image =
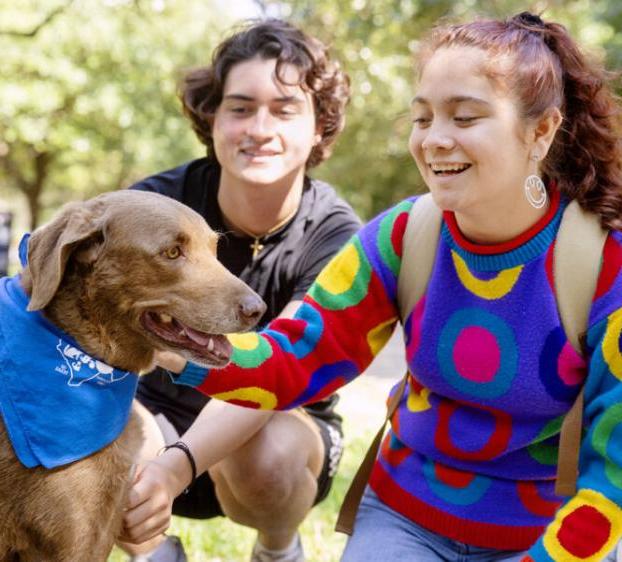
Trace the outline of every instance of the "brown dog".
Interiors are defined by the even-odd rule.
[[[176,351],[191,360],[214,368],[227,364],[232,349],[222,334],[246,330],[254,325],[266,307],[259,297],[215,260],[217,236],[197,213],[171,199],[152,193],[121,191],[102,195],[86,202],[68,204],[50,224],[35,230],[28,245],[28,264],[23,271],[22,284],[30,298],[29,311],[43,310],[45,317],[73,338],[85,353],[120,369],[136,372],[150,370],[153,365],[154,349]],[[28,469],[17,460],[0,417],[0,561],[55,562],[104,562],[120,529],[121,515],[134,458],[141,442],[140,427],[134,416],[115,442],[81,460],[50,470],[39,466]]]

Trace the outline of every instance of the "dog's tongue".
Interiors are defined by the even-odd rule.
[[[162,339],[175,345],[194,352],[207,360],[211,364],[220,364],[229,360],[232,352],[232,346],[226,337],[222,335],[205,333],[184,324],[173,317],[169,317],[168,321],[161,321],[161,315],[147,311],[142,317],[143,325]]]
[[[215,339],[208,334],[195,330],[188,326],[184,326],[184,330],[186,335],[193,341],[202,346],[208,346],[211,339]]]
[[[207,334],[193,329],[187,326],[184,329],[187,337],[194,342],[211,353],[223,356],[229,356],[231,352],[231,346],[227,339],[223,336],[219,335]]]

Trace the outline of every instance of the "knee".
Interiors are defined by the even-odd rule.
[[[261,510],[271,510],[289,501],[300,486],[304,486],[309,477],[304,463],[297,462],[294,456],[289,452],[277,450],[273,450],[263,454],[253,463],[249,463],[246,467],[238,466],[236,482],[230,482],[235,489],[235,493],[239,500],[250,508]]]

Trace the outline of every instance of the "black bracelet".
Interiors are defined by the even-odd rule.
[[[179,449],[184,452],[189,462],[191,468],[192,478],[190,483],[183,492],[185,494],[189,493],[189,488],[193,485],[197,477],[197,469],[195,460],[193,455],[186,443],[180,440],[172,444],[167,445],[162,448],[158,454],[161,454],[167,450],[173,448]]]

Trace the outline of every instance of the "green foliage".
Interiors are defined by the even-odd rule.
[[[55,207],[66,201],[125,186],[139,178],[182,162],[202,152],[182,117],[175,93],[177,67],[204,64],[231,20],[220,14],[212,2],[201,0],[180,3],[80,0],[44,0],[16,3],[12,0],[0,0],[0,11],[3,15],[0,27],[0,50],[3,60],[0,71],[0,183],[5,189],[21,191],[28,199],[33,222],[37,222],[40,205]],[[56,15],[31,34],[52,13]]]

